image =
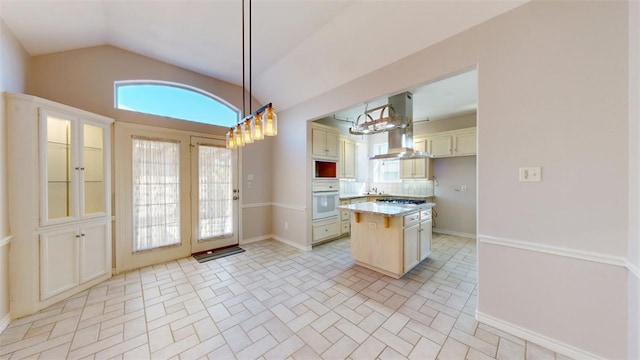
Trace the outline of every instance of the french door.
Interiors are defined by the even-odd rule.
[[[193,253],[231,245],[238,243],[238,201],[234,200],[236,186],[236,152],[225,148],[224,140],[195,137],[188,133],[172,130],[125,123],[115,123],[115,158],[116,180],[115,184],[116,216],[116,270],[121,271],[138,268],[188,256]]]
[[[191,137],[191,252],[196,253],[204,251],[238,244],[238,201],[236,170],[236,152],[226,148],[225,141],[198,137]]]

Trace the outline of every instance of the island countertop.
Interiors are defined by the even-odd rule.
[[[429,209],[436,205],[435,203],[426,203],[418,205],[400,204],[394,204],[375,202],[365,202],[356,204],[344,205],[337,207],[340,209],[360,213],[365,213],[386,216],[400,216],[423,210]]]

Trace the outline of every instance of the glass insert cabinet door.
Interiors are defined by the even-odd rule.
[[[41,199],[41,211],[40,222],[42,226],[71,221],[80,219],[106,215],[106,196],[105,161],[106,125],[85,120],[66,114],[40,108],[40,158],[42,191],[44,195]]]

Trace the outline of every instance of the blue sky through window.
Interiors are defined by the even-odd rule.
[[[120,109],[185,120],[227,127],[231,127],[236,124],[239,116],[238,111],[211,97],[197,91],[175,85],[147,83],[126,83],[116,85],[116,107]]]

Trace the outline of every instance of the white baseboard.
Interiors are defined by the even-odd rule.
[[[242,245],[256,242],[271,239],[272,237],[272,235],[263,235],[261,236],[260,236],[244,239],[241,241],[239,241],[239,245]]]
[[[480,312],[476,311],[476,319],[480,322],[505,332],[542,346],[555,352],[577,359],[601,359],[603,358],[594,354],[565,343],[558,341],[533,331]]]
[[[448,235],[458,236],[460,237],[471,238],[475,239],[476,238],[476,234],[466,233],[448,230],[437,228],[433,228],[432,230],[433,232]]]
[[[0,333],[2,333],[8,326],[11,321],[12,317],[10,312],[7,314],[0,321]]]
[[[305,246],[300,244],[273,234],[270,237],[285,244],[296,248],[303,251],[311,251],[312,249],[311,245]]]

